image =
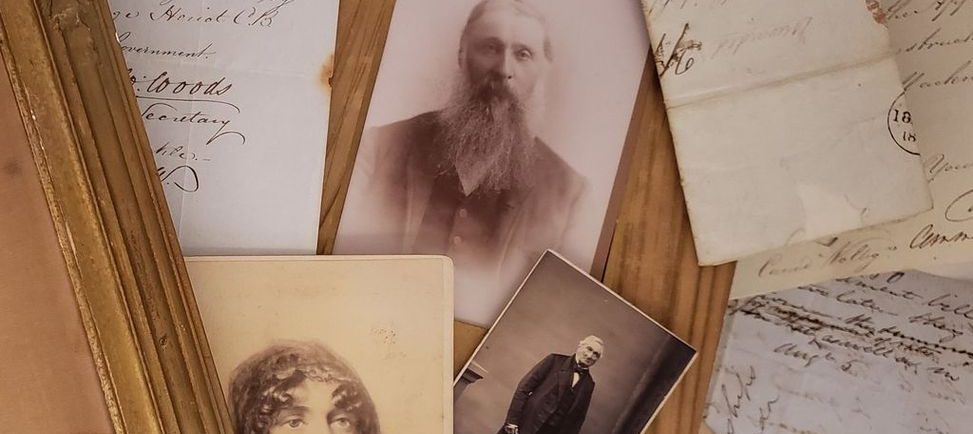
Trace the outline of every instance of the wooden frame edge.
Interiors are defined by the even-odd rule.
[[[0,0],[0,47],[14,90],[75,294],[115,432],[122,433],[215,433],[232,431],[219,383],[146,137],[105,0]]]

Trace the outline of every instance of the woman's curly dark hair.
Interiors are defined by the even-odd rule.
[[[346,362],[323,345],[313,342],[287,342],[274,345],[250,357],[235,369],[232,374],[229,398],[236,434],[267,434],[274,423],[279,411],[291,403],[292,397],[290,392],[305,381],[315,381],[338,385],[333,396],[335,406],[356,416],[358,434],[380,434],[377,414],[373,403],[361,380]]]

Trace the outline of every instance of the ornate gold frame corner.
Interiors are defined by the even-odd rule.
[[[231,430],[219,383],[145,134],[115,35],[109,8],[105,0],[0,0],[0,51],[11,80],[76,297],[116,433],[223,433]]]

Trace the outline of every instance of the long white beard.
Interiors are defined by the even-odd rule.
[[[445,108],[439,113],[440,133],[436,141],[437,159],[442,170],[454,167],[459,174],[485,173],[479,184],[480,188],[497,191],[528,183],[530,179],[529,172],[535,158],[534,137],[529,127],[524,105],[504,84],[488,81],[476,86],[465,79],[461,79]]]

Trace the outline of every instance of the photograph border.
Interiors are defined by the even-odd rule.
[[[43,190],[101,388],[114,433],[228,433],[232,431],[205,335],[156,171],[113,26],[109,6],[105,0],[0,0],[0,49],[27,136],[36,172]]]
[[[452,308],[454,299],[453,284],[453,270],[452,261],[447,257],[439,255],[328,255],[302,256],[278,256],[208,256],[188,257],[184,260],[188,263],[223,262],[310,262],[377,261],[416,260],[427,260],[432,259],[443,260],[444,266],[445,288],[444,301],[448,307],[444,312],[444,320],[443,327],[444,333],[443,352],[444,356],[443,365],[443,401],[445,405],[444,412],[444,434],[451,434],[453,425],[453,369],[454,349],[454,313]]]
[[[456,375],[453,381],[454,388],[458,384],[463,374],[474,361],[481,349],[485,345],[512,304],[516,301],[519,294],[542,261],[549,255],[553,255],[594,283],[602,290],[610,294],[630,308],[659,327],[669,335],[693,350],[693,355],[681,371],[640,432],[646,434],[651,424],[687,373],[696,361],[700,352],[693,346],[625,299],[588,273],[565,258],[554,250],[547,249],[535,263],[497,318],[490,327],[469,358]]]
[[[396,1],[392,0],[375,0],[376,6],[381,4],[388,16],[368,17],[363,20],[379,20],[375,29],[364,30],[371,35],[378,29],[378,46],[374,48],[380,55],[368,57],[366,64],[355,64],[349,61],[347,68],[357,67],[356,74],[369,73],[365,78],[364,89],[358,94],[364,101],[355,103],[356,107],[332,108],[331,123],[337,131],[329,133],[324,190],[318,240],[318,254],[332,254],[348,199],[349,186],[353,176],[364,131],[380,125],[370,127],[366,124],[375,92],[375,85],[381,73],[386,50],[387,37],[391,35],[390,28],[395,16]],[[650,49],[638,80],[622,143],[619,148],[619,160],[611,166],[613,172],[605,208],[597,229],[598,235],[591,251],[591,264],[586,273],[598,279],[604,278],[608,267],[611,248],[619,223],[623,203],[627,195],[629,177],[638,141],[639,104],[638,97],[643,91],[643,84],[646,79],[653,79],[656,75]],[[334,143],[343,129],[352,128],[351,119],[335,118],[335,112],[345,116],[345,112],[354,113],[358,110],[351,140],[350,152],[339,157],[347,157],[346,164],[336,165],[332,156]],[[339,26],[335,54],[349,44],[357,44],[364,36],[356,29],[344,28],[346,21],[339,12]],[[335,70],[335,79],[345,71],[340,63]],[[356,40],[346,41],[349,35],[357,36]],[[461,323],[477,327],[482,326],[457,320]],[[338,85],[334,91],[341,92],[342,88]],[[371,13],[371,8],[364,8]]]

